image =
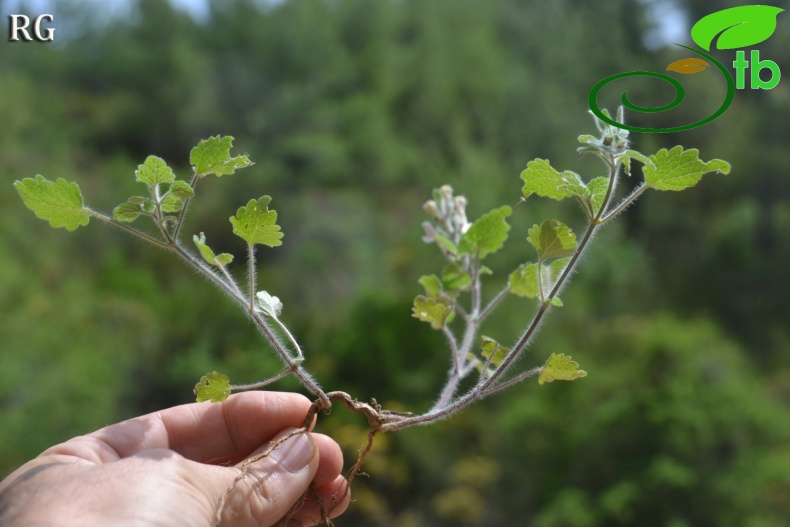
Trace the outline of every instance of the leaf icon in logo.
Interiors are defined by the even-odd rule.
[[[772,35],[776,28],[776,17],[785,9],[764,5],[748,5],[717,11],[702,18],[692,27],[691,36],[695,43],[708,52],[715,37],[720,34],[716,44],[717,49],[731,49],[752,46],[764,41]]]
[[[711,65],[708,62],[700,58],[692,57],[694,58],[686,58],[675,61],[666,67],[666,71],[672,71],[683,74],[692,74],[699,73]]]

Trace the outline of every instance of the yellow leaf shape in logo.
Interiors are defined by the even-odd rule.
[[[667,66],[666,71],[674,71],[683,74],[695,74],[700,72],[710,66],[708,62],[700,58],[692,57],[694,58],[687,58],[678,60]]]

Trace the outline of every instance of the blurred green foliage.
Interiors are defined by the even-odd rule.
[[[575,136],[593,131],[587,108],[587,91],[604,76],[635,69],[658,71],[684,55],[674,46],[649,51],[643,44],[652,4],[633,0],[603,2],[500,0],[294,0],[271,4],[245,0],[212,0],[209,19],[198,23],[163,0],[136,0],[130,17],[99,21],[85,4],[62,2],[56,44],[0,43],[0,372],[0,473],[5,473],[52,444],[130,416],[191,400],[194,383],[209,370],[223,371],[238,383],[273,373],[279,365],[250,325],[223,297],[169,256],[98,224],[74,233],[52,230],[25,209],[10,183],[36,174],[78,181],[90,206],[107,211],[137,190],[132,172],[150,153],[162,157],[187,178],[189,148],[211,134],[231,134],[257,164],[245,174],[202,183],[184,235],[205,232],[216,252],[243,252],[226,219],[252,196],[273,195],[285,235],[282,248],[262,250],[259,283],[286,303],[284,318],[304,347],[309,365],[324,386],[405,409],[425,410],[439,388],[450,361],[441,337],[409,315],[418,279],[441,263],[420,241],[421,206],[431,189],[447,182],[470,199],[471,218],[520,196],[519,172],[535,157],[551,159],[552,165],[594,176],[601,167],[575,157]],[[523,384],[438,425],[381,436],[354,491],[357,500],[342,523],[406,527],[442,525],[628,526],[783,526],[790,515],[790,331],[787,320],[790,250],[790,159],[787,154],[790,84],[782,82],[770,92],[739,91],[728,113],[707,126],[676,135],[633,135],[644,153],[681,143],[732,163],[733,173],[683,193],[648,195],[597,239],[529,356],[536,366],[553,352],[572,355],[590,375],[576,383]],[[556,204],[532,199],[515,215],[509,243],[491,264],[500,281],[530,256],[527,228],[550,215],[572,223],[582,219]],[[717,102],[724,89],[714,76],[697,75],[686,84],[689,101],[671,115],[626,116],[636,125],[670,126]],[[485,332],[506,345],[514,341],[533,304],[508,297]],[[341,442],[351,460],[365,440],[365,424],[338,411],[319,425]],[[759,50],[786,70],[790,28],[780,14],[778,30]],[[733,3],[678,0],[691,21]],[[635,85],[633,93],[652,101],[667,96],[659,85]],[[277,388],[298,389],[291,380]]]

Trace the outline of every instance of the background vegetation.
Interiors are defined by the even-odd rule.
[[[152,152],[186,173],[189,148],[210,134],[231,134],[257,164],[229,180],[205,181],[185,233],[205,231],[215,250],[241,252],[225,218],[250,197],[271,193],[285,233],[283,247],[262,253],[260,283],[285,301],[284,317],[303,343],[310,365],[324,386],[403,408],[425,409],[437,392],[449,361],[441,337],[409,315],[419,276],[440,265],[438,254],[420,242],[421,205],[433,188],[447,182],[470,198],[471,217],[519,197],[519,173],[535,156],[588,175],[602,170],[594,161],[575,157],[576,135],[593,132],[586,101],[588,90],[606,75],[638,69],[658,71],[683,55],[675,46],[655,46],[656,15],[671,6],[691,21],[735,3],[686,0],[671,2],[555,0],[294,0],[271,4],[247,0],[212,0],[208,18],[198,21],[162,0],[135,0],[129,17],[107,18],[96,5],[58,1],[56,44],[0,42],[0,475],[54,443],[133,415],[192,400],[191,388],[201,375],[216,368],[238,382],[257,380],[278,367],[251,326],[215,291],[169,256],[98,224],[72,234],[51,229],[25,209],[10,183],[36,174],[78,180],[89,204],[108,211],[136,189],[132,172]],[[437,426],[381,436],[354,491],[357,501],[340,524],[405,527],[523,525],[539,527],[650,526],[790,526],[790,280],[789,80],[769,92],[742,90],[727,113],[710,125],[680,134],[633,134],[636,147],[645,152],[680,144],[733,163],[731,176],[708,176],[699,187],[680,194],[652,192],[599,237],[532,350],[530,360],[539,365],[551,351],[572,354],[590,374],[580,382],[521,385]],[[573,225],[575,211],[535,199],[517,211],[509,245],[493,266],[500,280],[529,254],[525,231],[538,219],[559,214]],[[684,80],[691,101],[665,118],[668,125],[695,120],[703,108],[718,106],[723,84],[713,73]],[[533,305],[511,297],[485,332],[503,342],[513,342]],[[364,438],[365,424],[338,411],[319,425],[342,443],[352,459]],[[777,32],[758,49],[789,72],[790,21],[781,13]],[[670,97],[648,81],[632,88],[648,102]],[[605,104],[614,107],[620,92],[611,92]],[[635,124],[656,124],[631,114]]]

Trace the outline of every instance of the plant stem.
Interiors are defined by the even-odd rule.
[[[248,277],[249,299],[249,303],[247,308],[249,313],[254,313],[255,285],[255,266],[254,245],[249,243],[248,248]]]
[[[648,188],[644,183],[637,188],[629,195],[621,201],[616,208],[609,213],[604,216],[600,221],[601,223],[605,223],[612,219],[623,211],[631,204]]]
[[[110,217],[96,211],[89,209],[85,209],[89,214],[98,219],[113,226],[123,230],[135,236],[164,249],[170,249],[170,244],[157,239],[122,222],[120,222]]]
[[[174,230],[172,237],[174,241],[178,240],[181,228],[182,227],[187,210],[189,204],[192,198],[187,198],[184,202],[183,207],[178,217]],[[197,183],[199,179],[197,174],[194,172],[190,185],[194,192]]]

